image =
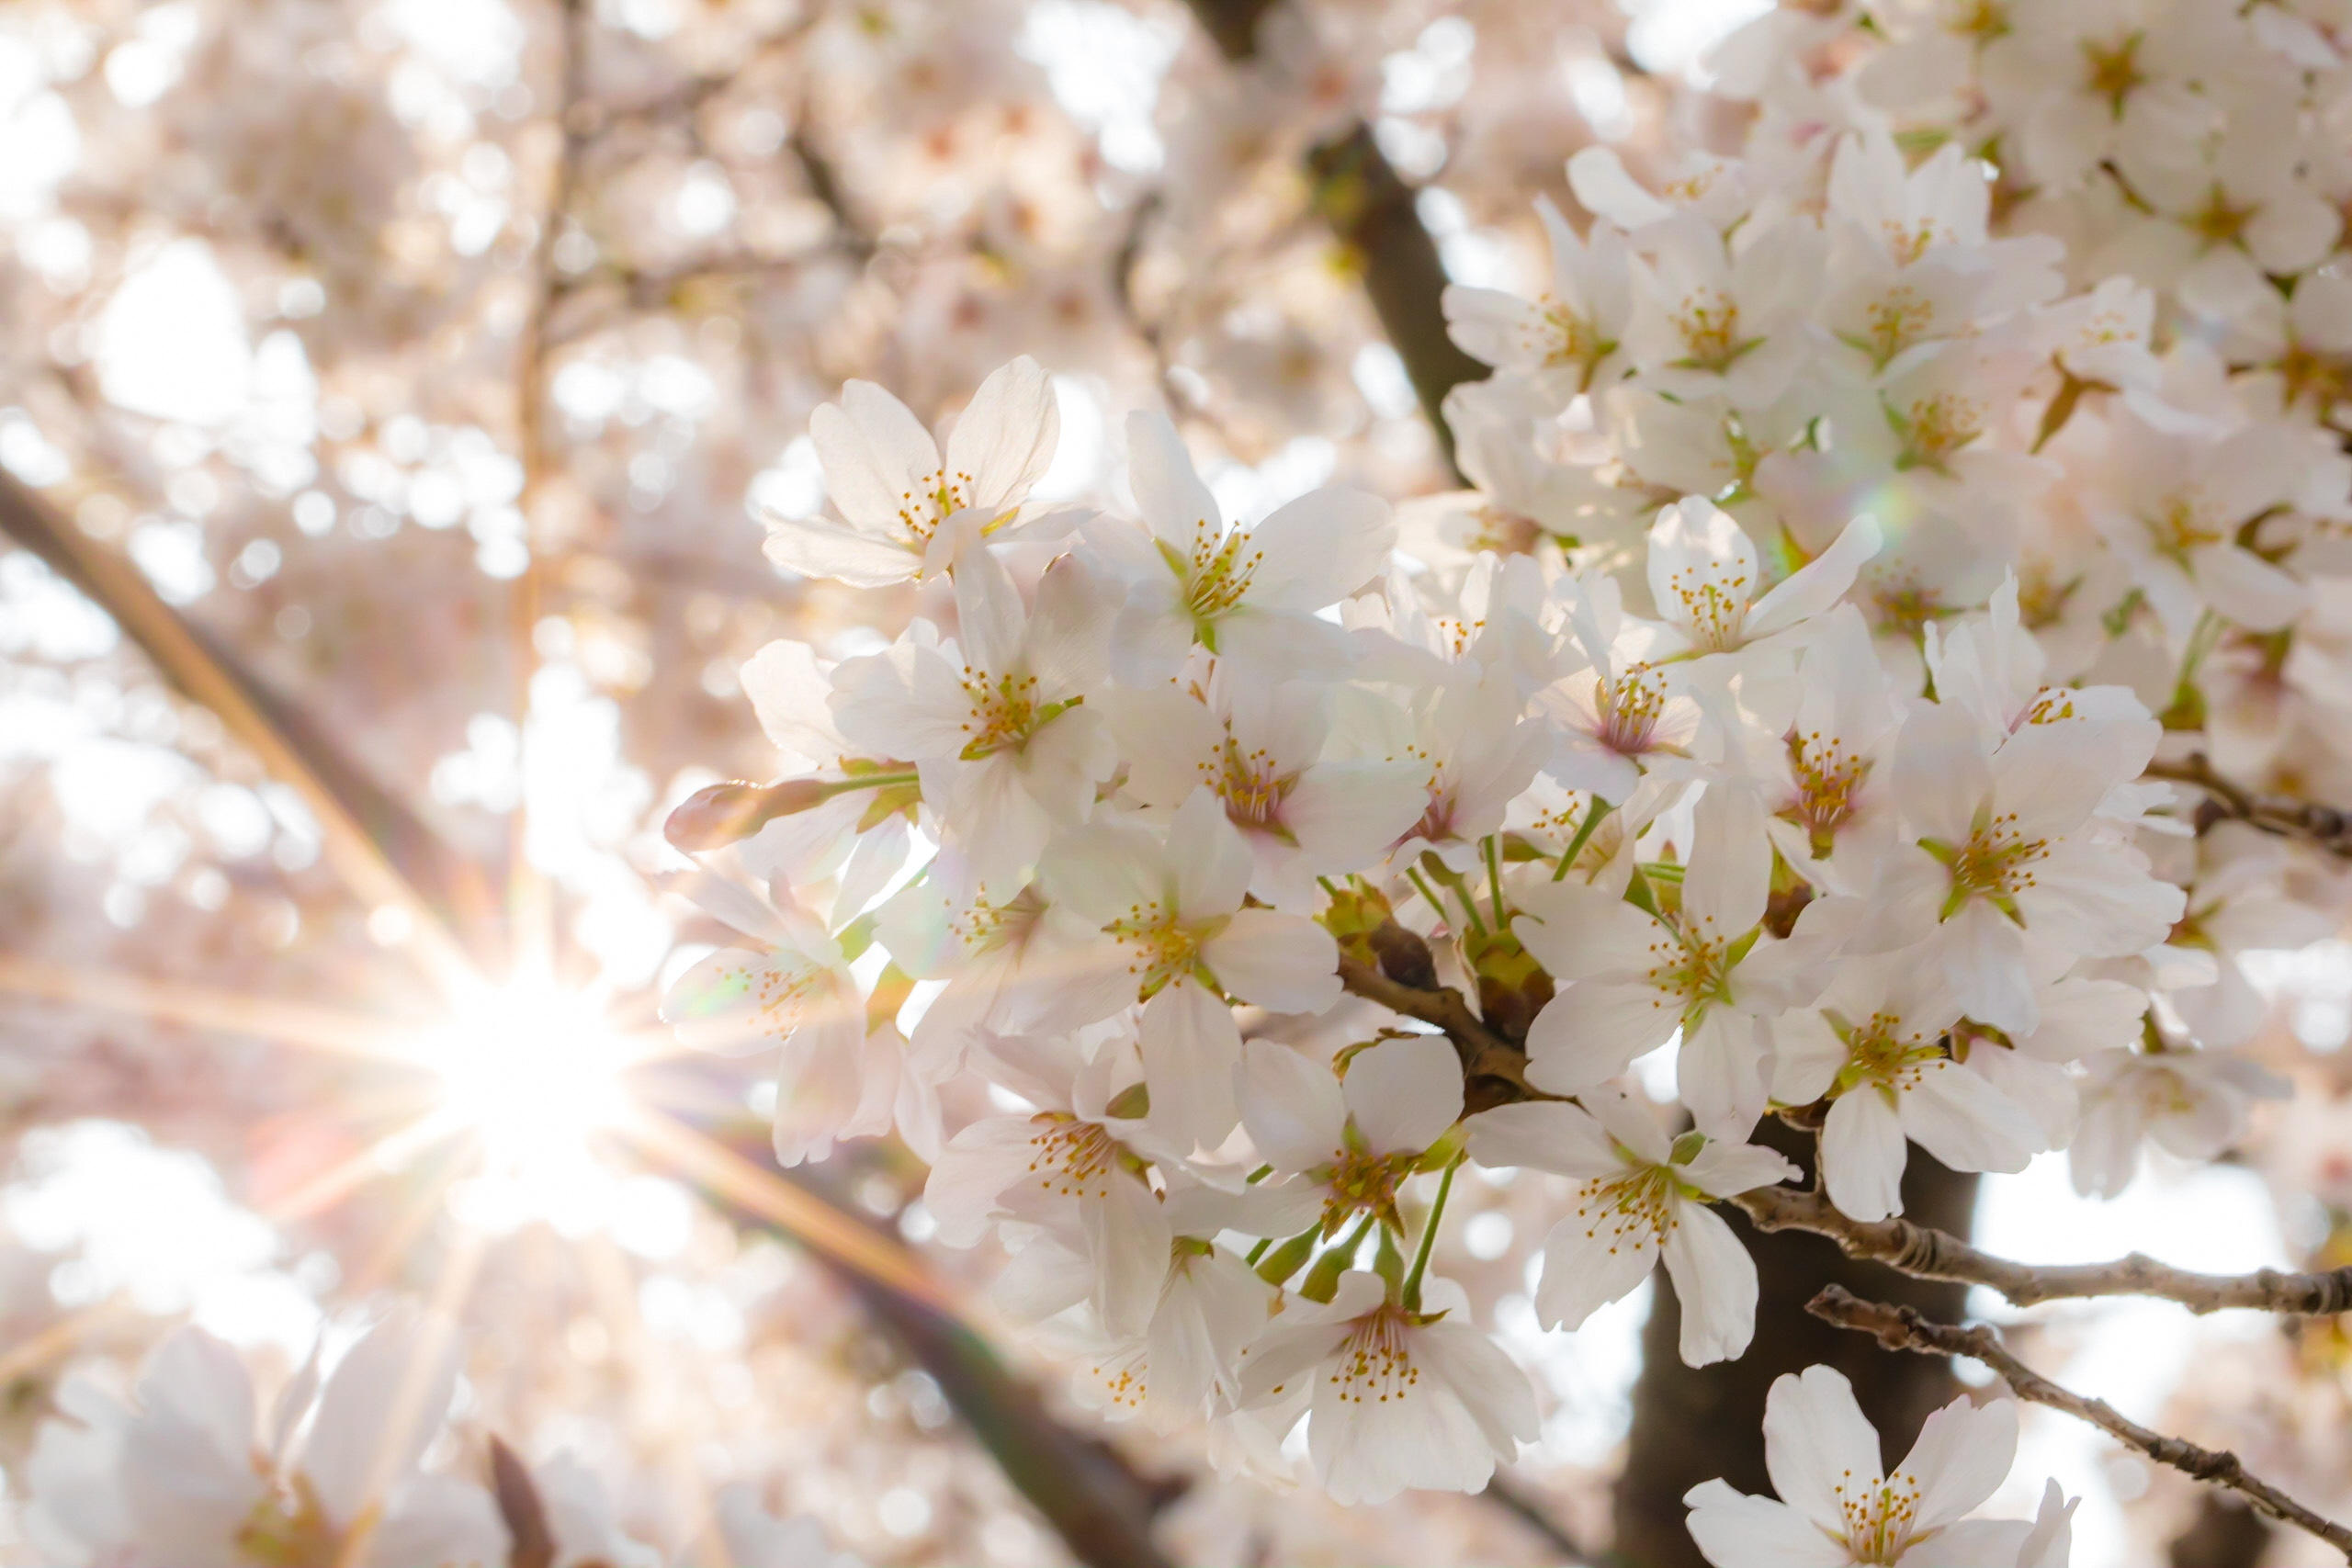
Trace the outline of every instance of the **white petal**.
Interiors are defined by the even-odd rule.
[[[1878,1434],[1862,1415],[1847,1379],[1832,1368],[1817,1365],[1776,1379],[1769,1393],[1764,1426],[1767,1468],[1774,1488],[1783,1502],[1843,1543],[1848,1527],[1838,1492],[1876,1482],[1883,1473]]]
[[[1261,558],[1250,590],[1250,602],[1270,607],[1316,612],[1357,591],[1382,572],[1396,537],[1396,525],[1387,505],[1376,496],[1351,490],[1325,489],[1308,492],[1277,509],[1251,530],[1250,547]]]
[[[981,384],[950,432],[947,446],[949,477],[966,481],[969,505],[999,513],[1017,504],[1050,465],[1058,436],[1058,409],[1051,381],[1034,359],[1023,355],[993,372]]]
[[[456,1389],[458,1365],[454,1325],[403,1309],[371,1329],[341,1360],[324,1383],[300,1462],[331,1517],[347,1525],[368,1503],[381,1501],[390,1487],[413,1472],[426,1447],[438,1433]]]
[[[1826,1186],[1836,1207],[1854,1219],[1871,1223],[1902,1212],[1900,1180],[1907,1162],[1906,1143],[1895,1111],[1873,1086],[1864,1085],[1846,1093],[1832,1103],[1823,1133],[1822,1154]]]
[[[937,448],[929,433],[901,401],[876,384],[854,379],[845,385],[841,405],[823,404],[812,412],[808,432],[826,478],[828,494],[844,517],[861,530],[894,541],[906,536],[899,511],[916,502],[928,512],[928,498],[909,497],[910,487],[934,475],[940,465]]]
[[[1460,1117],[1464,1100],[1464,1078],[1458,1057],[1452,1044],[1442,1036],[1418,1035],[1385,1041],[1351,1057],[1342,1087],[1350,1115],[1374,1154],[1419,1153],[1436,1142]]]
[[[1160,991],[1145,1005],[1139,1025],[1139,1041],[1152,1107],[1150,1122],[1183,1145],[1216,1146],[1233,1130],[1239,1118],[1234,1097],[1234,1070],[1239,1059],[1240,1037],[1229,1009],[1195,984],[1182,979]]]
[[[1543,1274],[1536,1293],[1536,1307],[1540,1322],[1570,1330],[1577,1329],[1594,1311],[1632,1292],[1650,1273],[1658,1257],[1658,1240],[1654,1227],[1638,1220],[1628,1223],[1604,1200],[1589,1199],[1555,1225],[1544,1242]]]
[[[1875,519],[1866,514],[1850,521],[1827,550],[1762,596],[1752,608],[1747,622],[1750,638],[1764,637],[1824,612],[1843,596],[1862,565],[1878,553],[1883,538]]]
[[[1984,1078],[1958,1063],[1940,1061],[1923,1064],[1918,1083],[1900,1097],[1899,1118],[1905,1134],[1953,1170],[2013,1173],[2024,1169],[2040,1141],[2030,1118]]]
[[[1427,807],[1426,771],[1410,762],[1379,761],[1329,761],[1308,769],[1281,805],[1281,820],[1295,839],[1313,874],[1339,876],[1371,867],[1420,817]]]
[[[1912,1478],[1921,1489],[1917,1529],[1936,1529],[1958,1519],[1988,1499],[2006,1479],[2015,1455],[2018,1437],[2018,1404],[2013,1399],[1996,1399],[1976,1407],[1964,1395],[1929,1416],[1899,1471]]]
[[[1625,901],[1620,894],[1572,879],[1521,886],[1513,897],[1520,912],[1513,921],[1513,934],[1557,981],[1582,981],[1590,977],[1640,973],[1658,962],[1658,955],[1672,945],[1672,937],[1659,922]]]
[[[1679,1353],[1686,1365],[1696,1367],[1742,1356],[1752,1338],[1758,1284],[1754,1261],[1726,1224],[1702,1203],[1677,1202],[1678,1224],[1666,1238],[1663,1258],[1680,1305]]]
[[[1336,943],[1329,932],[1310,919],[1269,909],[1249,908],[1235,912],[1222,931],[1202,948],[1203,960],[1228,994],[1276,1012],[1318,1014],[1336,1005],[1341,995]]]
[[[1797,1179],[1801,1174],[1797,1167],[1777,1152],[1759,1145],[1711,1140],[1681,1170],[1686,1180],[1712,1197],[1726,1197],[1759,1187]]]
[[[1332,1160],[1342,1153],[1347,1107],[1339,1083],[1329,1066],[1289,1046],[1263,1039],[1245,1043],[1238,1089],[1241,1119],[1261,1156],[1279,1170],[1302,1172]]]
[[[1530,1027],[1527,1042],[1530,1082],[1556,1094],[1576,1094],[1623,1073],[1635,1058],[1668,1040],[1680,1023],[1679,1009],[1656,989],[1637,984],[1588,979],[1568,987],[1545,1006]]]
[[[1487,1168],[1529,1168],[1579,1179],[1621,1175],[1626,1164],[1608,1133],[1579,1106],[1562,1100],[1532,1100],[1497,1106],[1470,1118],[1465,1126],[1471,1157]]]
[[[1109,1175],[1107,1197],[1080,1201],[1080,1213],[1093,1275],[1093,1303],[1105,1328],[1121,1337],[1140,1336],[1148,1326],[1169,1270],[1171,1238],[1159,1201],[1148,1185],[1122,1171]]]
[[[1755,1017],[1720,1005],[1713,1007],[1687,1032],[1677,1059],[1678,1088],[1698,1127],[1712,1138],[1745,1143],[1769,1100],[1764,1079],[1767,1044]]]
[[[1194,791],[1177,810],[1168,831],[1166,856],[1176,884],[1178,911],[1186,921],[1229,914],[1239,908],[1246,895],[1252,864],[1246,844],[1227,816],[1221,798],[1204,786]]]
[[[1210,491],[1201,479],[1172,423],[1161,413],[1139,411],[1130,415],[1126,425],[1129,462],[1129,482],[1144,518],[1155,536],[1189,561],[1199,539],[1216,540],[1222,534],[1222,516]]]
[[[1683,1500],[1693,1508],[1687,1525],[1703,1557],[1717,1568],[1843,1568],[1852,1561],[1841,1538],[1834,1540],[1795,1509],[1773,1499],[1741,1495],[1718,1479],[1696,1486]]]
[[[922,558],[904,547],[819,518],[793,519],[767,518],[769,531],[763,550],[773,564],[805,576],[836,580],[855,587],[884,587],[917,575]]]
[[[1690,919],[1700,922],[1702,932],[1719,942],[1733,940],[1749,931],[1764,917],[1769,898],[1772,855],[1760,801],[1751,790],[1736,784],[1720,784],[1709,787],[1696,808],[1694,840],[1683,886],[1684,908]]]

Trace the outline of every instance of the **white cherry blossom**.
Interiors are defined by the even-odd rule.
[[[1452,1045],[1443,1037],[1420,1035],[1382,1041],[1349,1056],[1342,1078],[1296,1051],[1265,1041],[1248,1043],[1236,1086],[1243,1123],[1261,1157],[1280,1172],[1295,1173],[1321,1198],[1321,1233],[1329,1240],[1360,1213],[1371,1214],[1399,1233],[1404,1228],[1397,1208],[1398,1190],[1461,1114],[1464,1100],[1462,1069]]]
[[[1139,685],[1174,674],[1195,642],[1214,653],[1237,655],[1257,667],[1333,672],[1346,661],[1345,641],[1316,615],[1381,574],[1396,526],[1384,503],[1363,492],[1319,489],[1282,506],[1254,525],[1229,525],[1175,431],[1163,416],[1136,413],[1127,424],[1131,481],[1146,528],[1102,520],[1086,536],[1106,569],[1130,585],[1113,640],[1121,679]]]
[[[1768,904],[1770,852],[1755,797],[1734,789],[1710,791],[1700,803],[1690,863],[1680,882],[1679,910],[1665,919],[1597,887],[1566,880],[1526,888],[1515,935],[1566,986],[1537,1017],[1527,1039],[1530,1081],[1555,1093],[1577,1094],[1621,1074],[1634,1058],[1681,1032],[1680,1094],[1702,1129],[1713,1137],[1741,1143],[1764,1108],[1772,1021],[1820,982],[1806,980],[1803,953],[1758,929]]]
[[[1083,568],[1072,558],[1060,558],[1038,581],[1034,605],[1025,604],[1012,577],[986,547],[968,538],[953,558],[959,638],[954,642],[905,641],[883,654],[845,661],[834,673],[833,714],[844,735],[883,754],[912,761],[921,774],[925,802],[949,825],[949,837],[984,884],[1013,884],[1032,869],[1057,825],[1083,822],[1092,808],[1096,786],[1116,765],[1116,750],[1100,713],[1084,705],[1107,678],[1109,616]]]
[[[1215,1146],[1238,1122],[1232,1077],[1241,1048],[1227,996],[1284,1012],[1320,1013],[1338,999],[1336,945],[1326,931],[1303,918],[1243,905],[1251,872],[1250,853],[1216,794],[1203,787],[1178,807],[1163,834],[1124,824],[1098,823],[1063,837],[1047,858],[1043,876],[1047,889],[1098,928],[1088,962],[1127,976],[1129,1000],[1142,1003],[1139,1026],[1144,1072],[1153,1096],[1154,1121],[1175,1137]]]
[[[1764,1429],[1768,1469],[1780,1500],[1741,1495],[1721,1481],[1708,1481],[1689,1493],[1690,1528],[1703,1554],[1716,1568],[1838,1568],[1848,1563],[1918,1567],[2015,1562],[2024,1544],[2028,1525],[1964,1518],[1999,1486],[2011,1465],[2017,1443],[2017,1404],[2003,1399],[1974,1408],[1964,1396],[1930,1416],[1907,1457],[1890,1472],[1883,1469],[1878,1435],[1862,1415],[1845,1377],[1828,1367],[1816,1366],[1776,1380],[1768,1398]]]
[[[820,518],[769,517],[768,555],[779,567],[869,588],[945,570],[962,535],[954,520],[967,518],[973,532],[998,536],[1014,522],[1023,499],[1050,463],[1059,434],[1058,409],[1049,379],[1036,362],[1023,355],[1002,367],[983,382],[955,423],[944,458],[933,436],[898,398],[874,383],[853,380],[844,388],[842,403],[821,405],[810,418],[810,431],[841,524]]]
[[[1308,1449],[1319,1483],[1341,1503],[1381,1503],[1409,1487],[1475,1492],[1486,1486],[1497,1463],[1515,1458],[1519,1443],[1534,1440],[1537,1431],[1533,1397],[1525,1376],[1500,1348],[1453,1309],[1415,1313],[1387,1299],[1385,1281],[1371,1272],[1343,1273],[1329,1303],[1293,1303],[1250,1348],[1243,1366],[1244,1398],[1251,1404],[1272,1404],[1303,1385],[1308,1393]]]
[[[1769,1148],[1713,1142],[1696,1133],[1670,1140],[1651,1108],[1637,1102],[1617,1083],[1585,1090],[1580,1102],[1538,1101],[1499,1106],[1479,1113],[1466,1124],[1470,1156],[1482,1165],[1546,1170],[1577,1181],[1573,1207],[1546,1236],[1535,1308],[1545,1325],[1575,1330],[1599,1307],[1632,1292],[1662,1258],[1681,1304],[1680,1353],[1687,1365],[1702,1365],[1743,1355],[1752,1337],[1758,1282],[1754,1263],[1726,1224],[1709,1210],[1708,1201],[1797,1177],[1797,1168]]]
[[[1895,959],[1847,961],[1815,1008],[1788,1015],[1780,1024],[1772,1094],[1784,1104],[1804,1104],[1825,1097],[1831,1101],[1822,1137],[1823,1181],[1841,1213],[1872,1222],[1901,1212],[1900,1180],[1907,1162],[1905,1139],[1917,1142],[1951,1169],[2018,1172],[2042,1144],[2031,1117],[1986,1079],[1955,1061],[1949,1044],[1962,1013],[1940,971]]]

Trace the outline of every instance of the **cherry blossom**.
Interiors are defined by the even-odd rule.
[[[1754,1264],[1724,1222],[1708,1209],[1708,1201],[1797,1177],[1797,1169],[1779,1155],[1753,1145],[1721,1145],[1696,1132],[1670,1141],[1653,1112],[1612,1082],[1584,1092],[1579,1104],[1549,1100],[1496,1107],[1472,1119],[1467,1127],[1470,1156],[1483,1165],[1543,1169],[1577,1180],[1576,1206],[1547,1235],[1535,1307],[1546,1325],[1575,1330],[1599,1307],[1632,1292],[1662,1257],[1681,1305],[1680,1354],[1694,1366],[1740,1356],[1751,1339],[1758,1287]]]
[[[2009,1468],[2017,1444],[2017,1405],[2004,1399],[1973,1408],[1964,1397],[1931,1415],[1907,1457],[1890,1472],[1883,1469],[1878,1435],[1857,1406],[1849,1381],[1832,1369],[1817,1366],[1776,1379],[1766,1406],[1766,1460],[1779,1501],[1742,1495],[1720,1481],[1706,1482],[1688,1495],[1690,1530],[1709,1562],[1720,1568],[1764,1568],[1772,1564],[1925,1564],[2009,1562],[2021,1552],[2029,1526],[1964,1518],[1999,1486]]]

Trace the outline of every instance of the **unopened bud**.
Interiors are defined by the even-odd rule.
[[[664,824],[664,836],[674,847],[688,852],[714,850],[752,836],[773,818],[810,809],[825,801],[831,792],[825,781],[805,777],[765,786],[736,782],[711,784],[695,793],[672,812]]]

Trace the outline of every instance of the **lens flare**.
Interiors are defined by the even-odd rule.
[[[616,1123],[627,1106],[620,1076],[630,1054],[594,998],[538,976],[525,976],[464,999],[448,1023],[418,1042],[419,1055],[439,1078],[440,1115],[479,1146],[481,1165],[464,1207],[476,1213],[559,1219],[582,1196],[610,1187],[612,1179],[592,1148],[598,1134]]]

